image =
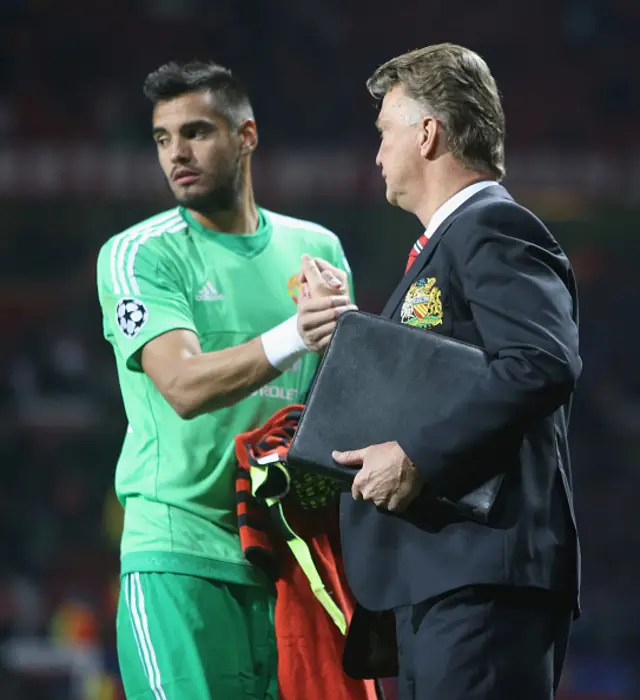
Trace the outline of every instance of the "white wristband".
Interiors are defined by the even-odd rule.
[[[284,322],[266,332],[260,336],[265,354],[270,364],[275,368],[282,372],[290,368],[295,362],[309,351],[298,331],[297,314]]]

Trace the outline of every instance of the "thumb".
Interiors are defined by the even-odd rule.
[[[363,465],[366,451],[366,447],[361,449],[341,452],[339,451],[333,451],[332,454],[333,459],[340,464],[351,466]]]

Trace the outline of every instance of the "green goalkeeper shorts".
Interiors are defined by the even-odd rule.
[[[277,667],[277,652],[274,624],[275,593],[260,587],[231,584],[185,575],[165,573],[134,573],[123,576],[117,616],[117,639],[119,664],[127,700],[276,700],[278,696]]]

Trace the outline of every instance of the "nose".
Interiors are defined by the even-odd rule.
[[[171,162],[175,164],[183,164],[188,162],[191,158],[191,150],[188,141],[185,139],[177,139],[173,141],[171,156]]]
[[[382,145],[381,143],[377,152],[375,162],[378,167],[382,168],[381,154],[382,150]]]

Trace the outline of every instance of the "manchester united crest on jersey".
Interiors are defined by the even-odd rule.
[[[300,275],[296,274],[289,278],[287,285],[289,294],[293,301],[297,304],[300,294]]]
[[[441,325],[443,321],[443,310],[441,296],[441,290],[436,286],[437,278],[422,278],[411,285],[404,300],[401,310],[401,322],[419,328],[430,328]]]

